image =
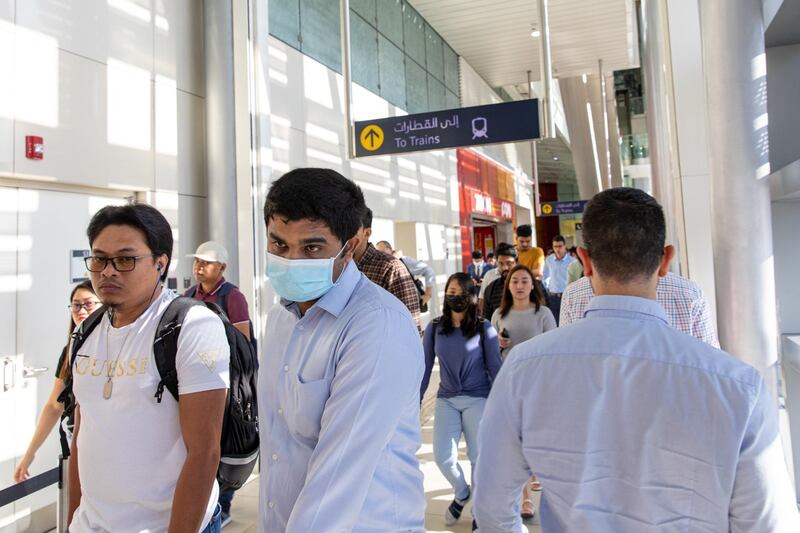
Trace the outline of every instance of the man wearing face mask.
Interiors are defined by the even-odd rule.
[[[500,276],[489,284],[486,289],[483,300],[483,317],[489,320],[494,312],[500,305],[502,298],[505,283],[508,273],[517,264],[517,252],[514,246],[507,244],[499,247],[496,251],[497,257],[497,271]]]
[[[416,327],[408,309],[395,297],[367,279],[352,260],[366,206],[360,189],[351,181],[329,169],[302,168],[287,173],[271,185],[264,208],[268,244],[267,275],[281,302],[269,311],[260,366],[258,391],[262,462],[258,527],[260,532],[359,531],[399,531],[423,532],[425,503],[422,475],[415,455],[421,443],[418,394],[425,363]]]

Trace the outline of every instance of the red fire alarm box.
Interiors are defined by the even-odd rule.
[[[43,138],[39,136],[26,136],[26,158],[31,159],[39,160],[43,159],[44,150],[43,145]]]

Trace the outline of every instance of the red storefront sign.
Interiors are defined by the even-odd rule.
[[[500,199],[477,190],[468,187],[464,187],[465,191],[469,198],[469,208],[471,213],[487,215],[500,219],[512,221],[514,218],[514,204],[509,201]]]

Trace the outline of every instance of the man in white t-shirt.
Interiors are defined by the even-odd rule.
[[[106,206],[95,214],[87,230],[92,255],[85,260],[95,290],[109,310],[78,350],[73,367],[73,389],[77,403],[75,427],[70,459],[69,530],[73,533],[98,532],[219,532],[218,486],[215,479],[220,457],[220,434],[228,384],[229,350],[222,322],[210,310],[197,306],[188,311],[178,338],[176,361],[180,401],[165,393],[159,404],[154,396],[161,377],[154,361],[153,342],[160,317],[176,295],[162,288],[170,263],[173,244],[171,227],[161,213],[147,205]]]

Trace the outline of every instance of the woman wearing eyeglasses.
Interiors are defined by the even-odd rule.
[[[68,343],[63,349],[56,368],[55,379],[51,392],[40,416],[32,438],[25,453],[14,472],[14,480],[18,483],[25,480],[29,477],[28,468],[33,461],[37,452],[61,417],[64,411],[64,404],[57,400],[63,390],[67,371],[69,366],[69,359],[67,353],[70,339],[75,327],[85,320],[101,304],[95,293],[90,281],[84,281],[74,287],[71,293],[69,307],[71,314],[71,319],[69,325]],[[66,420],[67,439],[71,439],[72,420]]]

